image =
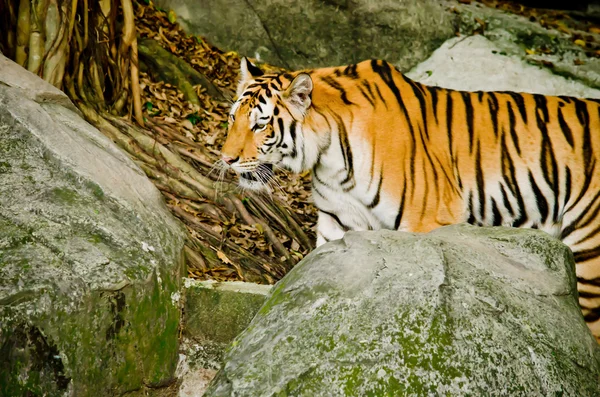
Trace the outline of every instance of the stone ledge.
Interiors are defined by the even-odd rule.
[[[225,344],[231,342],[241,331],[247,327],[264,302],[272,286],[251,283],[237,282],[196,281],[191,279],[184,279],[185,290],[185,324],[184,329],[187,336],[196,340],[206,340]]]
[[[182,397],[201,396],[221,365],[224,352],[230,342],[249,325],[254,316],[262,306],[273,286],[242,282],[231,282],[201,281],[185,278],[183,282],[185,289],[184,339],[182,343],[180,356],[181,360],[176,375],[182,380],[178,395]]]

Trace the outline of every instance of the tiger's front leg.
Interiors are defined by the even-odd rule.
[[[344,228],[340,225],[336,219],[330,215],[319,210],[317,225],[317,237],[316,246],[318,247],[328,242],[333,240],[340,239],[344,236],[345,232]]]

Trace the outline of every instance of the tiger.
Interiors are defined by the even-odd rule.
[[[345,66],[266,74],[245,57],[241,61],[237,97],[231,108],[225,141],[221,151],[221,162],[239,175],[239,185],[248,189],[267,190],[275,165],[296,173],[311,172],[312,197],[318,212],[316,246],[342,238],[346,232],[385,229],[422,233],[447,225],[465,222],[481,226],[502,226],[540,229],[561,240],[570,247],[575,259],[579,302],[585,319],[595,338],[600,339],[600,171],[597,167],[600,157],[600,100],[504,91],[459,91],[421,84],[406,77],[391,63],[375,59]]]

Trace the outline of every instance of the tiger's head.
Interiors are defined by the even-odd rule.
[[[241,187],[256,190],[269,190],[269,184],[273,176],[273,166],[277,165],[299,173],[306,168],[304,149],[305,149],[305,140],[303,129],[304,120],[311,105],[311,94],[314,86],[309,74],[301,73],[266,74],[244,57],[241,62],[240,81],[237,90],[237,98],[230,111],[227,136],[221,151],[222,161],[239,175],[239,183]]]

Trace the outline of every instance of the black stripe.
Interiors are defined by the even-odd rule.
[[[451,159],[453,156],[453,136],[452,132],[453,110],[453,100],[450,91],[446,91],[447,97],[447,104],[446,119],[448,139],[449,151]]]
[[[549,178],[548,165],[545,157],[548,156],[554,157],[552,145],[548,133],[547,123],[549,119],[547,105],[547,101],[545,97],[541,95],[534,95],[534,97],[536,108],[536,124],[542,136],[542,150],[540,154],[540,162],[542,169],[544,172],[544,177],[549,184],[553,184]]]
[[[587,173],[586,172],[584,183],[581,185],[582,187],[579,194],[576,199],[565,211],[569,211],[577,205],[587,192],[589,188],[593,173],[594,173],[595,166],[595,162],[593,162],[591,168],[591,172]]]
[[[583,139],[582,143],[583,155],[583,163],[585,167],[586,177],[591,171],[594,161],[592,158],[593,154],[592,149],[591,135],[588,110],[585,102],[576,98],[572,98],[575,103],[576,113],[579,120],[583,128]]]
[[[564,207],[566,207],[571,195],[572,184],[572,180],[570,168],[566,167],[565,186],[565,190]]]
[[[495,200],[494,201],[494,198],[491,199],[492,203],[492,222],[491,222],[493,226],[501,226],[502,224],[502,217],[499,211]]]
[[[370,173],[371,179],[370,177],[369,183],[366,190],[370,190],[371,184],[372,186],[373,179],[375,175],[374,172],[375,159],[376,151],[376,144],[377,142],[376,137],[372,137],[374,138],[372,142],[371,153],[371,158]]]
[[[297,150],[296,133],[296,124],[297,124],[296,120],[293,120],[290,125],[290,134],[292,141],[292,148],[291,157],[295,158],[298,154]]]
[[[511,138],[519,156],[521,155],[521,151],[520,147],[519,138],[516,132],[516,120],[514,112],[512,108],[512,104],[509,102],[507,102],[507,106],[509,118],[509,126]]]
[[[536,199],[537,206],[542,217],[542,224],[547,220],[549,210],[547,201],[535,181],[532,173],[529,170],[529,178],[530,184]]]
[[[337,215],[333,213],[319,209],[319,211],[323,213],[328,215],[334,219],[342,229],[345,233],[346,232],[350,230],[350,228],[343,224]]]
[[[522,119],[525,124],[527,123],[527,110],[526,110],[524,98],[522,94],[514,92],[504,91],[503,93],[510,95],[511,97],[515,102],[520,113]]]
[[[575,262],[579,264],[596,258],[600,256],[600,246],[596,247],[596,248],[573,252],[574,256]]]
[[[564,136],[568,143],[571,147],[572,149],[574,146],[574,141],[572,132],[569,126],[566,122],[564,118],[562,109],[558,107],[558,119],[561,130],[562,131]]]
[[[356,86],[358,87],[361,93],[365,98],[370,103],[373,108],[375,108],[375,104],[373,100],[364,90],[360,85]]]
[[[312,190],[313,193],[315,193],[324,199],[327,200],[324,194],[319,190],[317,186],[313,183]]]
[[[419,134],[419,135],[423,149],[424,152],[431,166],[430,168],[434,175],[433,174],[434,181],[438,181],[438,176],[437,167],[434,166],[433,161],[433,160],[430,153],[429,152],[427,144],[424,139],[423,134]],[[427,188],[427,178],[425,178],[426,190]],[[419,129],[420,131],[420,126]]]
[[[344,123],[342,119],[337,114],[333,114],[334,118],[335,118],[338,125],[338,129],[339,141],[342,152],[344,159],[344,163],[347,174],[343,181],[341,183],[342,185],[352,180],[354,175],[353,162],[352,152],[350,145],[346,128]]]
[[[427,138],[429,138],[427,126],[427,109],[426,102],[422,88],[418,84],[407,78],[403,76],[406,83],[412,88],[413,92],[419,103],[423,125],[424,125],[424,131]]]
[[[261,94],[260,96],[259,94],[258,98],[259,102],[263,104],[266,104],[266,101]]]
[[[513,196],[517,197],[517,182],[515,176],[514,164],[513,164],[506,142],[508,137],[504,136],[504,139],[501,140],[501,160],[502,172],[503,178],[511,192]]]
[[[272,80],[269,85],[269,89],[273,90],[274,91],[280,91],[282,88],[281,84],[275,84],[277,83],[273,80]]]
[[[558,98],[559,98],[565,102],[567,103],[571,103],[572,101],[571,102],[572,97],[561,95],[559,95]]]
[[[549,119],[547,104],[547,99],[542,95],[535,94],[534,98],[536,109],[535,113],[536,119],[536,123],[539,130],[542,135],[542,139],[545,140],[549,139],[548,134],[548,130],[547,123]]]
[[[414,163],[415,151],[414,149],[416,145],[414,129],[408,111],[400,94],[399,90],[394,81],[389,64],[382,61],[380,65],[377,60],[371,60],[371,66],[374,72],[378,74],[392,92],[393,93],[404,116],[407,122],[409,129],[412,146],[411,161],[410,169],[411,175],[411,180],[415,180],[415,172]],[[413,184],[411,194],[414,195],[414,190],[415,184]]]
[[[468,212],[469,216],[466,222],[473,225],[474,223],[475,225],[476,221],[474,214],[472,191],[469,191],[469,195],[468,204],[469,202],[468,208]]]
[[[517,206],[519,217],[513,221],[512,226],[515,227],[519,227],[526,223],[528,219],[525,207],[525,205],[516,176],[516,170],[512,161],[510,158],[506,145],[505,138],[502,142],[502,166],[503,178],[510,189],[512,194],[517,200]]]
[[[370,84],[369,81],[363,79],[362,84],[367,90],[370,97],[372,98],[373,102],[375,102],[375,96],[372,89]]]
[[[246,63],[248,71],[253,78],[255,78],[264,74],[263,70],[258,67],[251,62],[249,61],[246,62]]]
[[[320,184],[329,188],[332,188],[332,186],[328,183],[322,180],[319,176],[317,171],[317,167],[316,166],[313,170],[313,174],[311,175],[314,177],[313,184],[315,180],[317,182]],[[321,196],[323,196],[322,194]]]
[[[280,112],[279,107],[275,107],[274,109],[274,113],[273,111],[274,116],[280,115],[279,114]]]
[[[380,200],[380,195],[383,179],[383,165],[380,174],[379,181],[376,193],[372,201],[367,206],[367,208],[371,209],[378,205]]]
[[[516,228],[520,227],[525,224],[528,220],[528,216],[525,207],[523,199],[520,193],[520,189],[517,184],[517,189],[518,193],[517,197],[517,201],[519,209],[519,217],[513,221],[511,226]]]
[[[429,193],[429,179],[426,174],[427,174],[427,169],[425,166],[425,160],[421,157],[423,165],[422,169],[423,171],[422,183],[424,186],[424,191],[422,194],[422,209],[420,212],[420,220],[422,221],[427,214],[425,209],[427,208],[427,204]],[[425,150],[426,155],[428,150]],[[438,179],[435,177],[434,181]],[[422,137],[422,133],[420,136]],[[435,168],[434,169],[435,172]]]
[[[580,211],[578,217],[570,224],[563,228],[561,235],[561,239],[563,239],[570,235],[574,231],[588,224],[591,220],[595,220],[595,217],[590,217],[584,224],[580,225],[579,223],[588,213],[591,208],[600,197],[600,191],[595,196],[589,203],[584,210]],[[595,214],[597,215],[597,210]]]
[[[340,95],[343,102],[348,105],[353,105],[354,103],[348,100],[346,91],[345,90],[337,81],[330,76],[324,76],[320,79],[330,86],[340,92]]]
[[[495,137],[498,138],[498,114],[499,106],[497,98],[494,92],[488,92],[488,108],[490,113],[492,125]]]
[[[508,210],[509,213],[512,217],[514,215],[514,211],[511,204],[506,191],[503,185],[504,184],[499,183],[500,188],[501,190],[503,202],[504,207]]]
[[[478,190],[479,212],[480,218],[482,221],[486,219],[486,211],[485,188],[485,183],[484,179],[483,170],[481,166],[481,148],[478,143],[477,147],[475,168],[477,188]]]
[[[558,199],[560,192],[559,184],[558,167],[551,143],[549,139],[543,139],[542,144],[542,149],[540,158],[542,174],[546,182],[551,186],[554,196],[553,221],[556,221],[558,217]]]
[[[438,88],[436,87],[432,87],[426,86],[430,94],[431,98],[432,105],[434,118],[437,124],[438,119],[437,117],[437,113],[438,95],[437,97],[438,92]]]
[[[469,152],[471,155],[473,151],[474,135],[474,125],[473,108],[471,100],[471,93],[463,91],[459,93],[461,93],[464,102],[465,108],[467,125],[469,136]]]
[[[279,135],[277,141],[278,142],[274,145],[277,147],[279,147],[283,141],[285,132],[284,123],[282,118],[278,118],[277,121],[277,122],[279,129]]]
[[[478,98],[478,100],[481,104],[483,98],[484,92],[480,91],[476,91]]]
[[[597,205],[595,210],[590,213],[591,210],[593,206],[598,200],[600,197],[600,191],[591,201],[587,207],[582,212],[582,214],[586,215],[588,219],[584,222],[578,225],[577,228],[583,228],[589,225],[592,221],[596,221],[598,215],[600,211],[600,205]]]
[[[346,76],[351,78],[356,79],[359,77],[357,73],[357,65],[355,64],[351,64],[346,67],[343,72]]]
[[[402,193],[400,200],[399,207],[396,218],[395,219],[394,229],[398,229],[400,225],[402,218],[404,210],[405,203],[406,189],[406,179],[404,176],[403,180]]]
[[[600,232],[600,225],[599,225],[595,228],[589,233],[584,237],[578,241],[574,244],[573,245],[578,244],[576,245],[581,244],[592,238],[597,237]]]
[[[387,103],[383,97],[379,88],[377,84],[374,84],[375,88],[376,91],[379,97],[387,109]]]

